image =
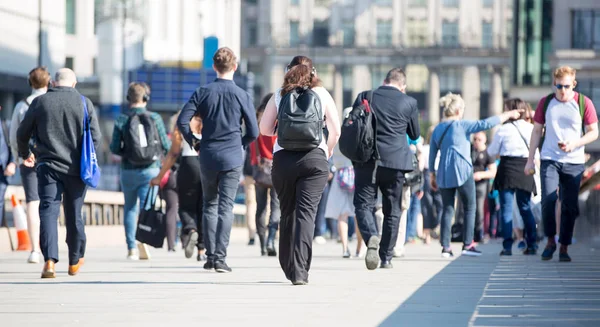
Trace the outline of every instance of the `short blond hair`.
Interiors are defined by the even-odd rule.
[[[464,110],[465,106],[465,102],[459,94],[454,94],[450,92],[440,99],[440,105],[444,108],[443,113],[445,117],[452,117],[458,115],[460,110]]]
[[[576,74],[576,70],[573,68],[569,66],[560,66],[562,67],[558,67],[554,72],[554,79],[559,79],[564,77],[565,76],[572,76],[575,80]]]

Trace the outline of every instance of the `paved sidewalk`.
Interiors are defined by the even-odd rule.
[[[230,326],[448,326],[600,326],[600,246],[594,251],[579,244],[573,247],[573,263],[541,262],[538,257],[524,257],[518,253],[507,259],[498,258],[500,244],[491,244],[481,247],[485,254],[479,258],[459,257],[453,260],[441,259],[439,245],[407,245],[407,257],[393,260],[394,269],[366,271],[363,259],[342,259],[340,244],[315,245],[309,286],[293,287],[285,279],[276,258],[260,257],[258,246],[248,247],[242,237],[236,237],[230,247],[228,262],[234,271],[228,275],[201,270],[201,264],[184,258],[182,251],[168,253],[164,250],[153,249],[151,261],[128,262],[121,246],[91,247],[87,252],[85,265],[78,276],[71,277],[66,274],[66,253],[61,252],[61,262],[57,264],[58,276],[55,280],[41,280],[39,276],[42,266],[26,264],[26,253],[0,253],[0,326],[50,326],[180,326],[184,324]]]

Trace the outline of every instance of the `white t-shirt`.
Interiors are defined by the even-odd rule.
[[[502,156],[524,158],[529,158],[529,145],[533,129],[533,125],[523,120],[519,120],[512,122],[508,122],[500,126],[487,149],[488,154],[492,157]]]

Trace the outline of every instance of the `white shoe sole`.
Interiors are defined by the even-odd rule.
[[[478,253],[466,251],[463,250],[462,253],[462,255],[476,257],[478,257],[482,255],[481,253]]]

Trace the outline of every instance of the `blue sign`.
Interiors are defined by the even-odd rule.
[[[219,41],[217,37],[212,36],[204,39],[204,51],[203,68],[206,69],[212,69],[213,61],[213,57],[216,52],[218,49],[219,45]]]

